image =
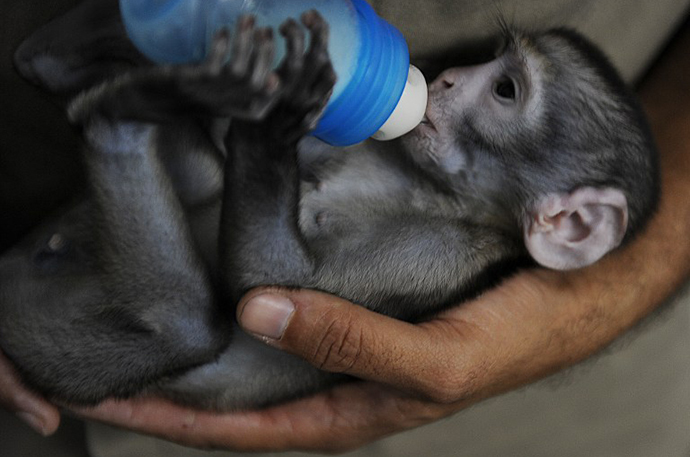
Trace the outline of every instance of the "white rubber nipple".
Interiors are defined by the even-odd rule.
[[[428,91],[426,81],[421,71],[414,66],[410,65],[408,76],[403,92],[399,101],[391,115],[382,126],[371,138],[382,141],[391,140],[399,137],[407,133],[416,127],[422,120],[426,111],[428,96]]]

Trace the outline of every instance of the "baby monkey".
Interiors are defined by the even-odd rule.
[[[205,408],[222,410],[259,407],[310,393],[341,379],[247,337],[232,321],[233,306],[246,290],[266,283],[324,290],[390,316],[416,322],[474,295],[516,269],[534,262],[549,268],[572,269],[589,265],[639,232],[655,210],[659,193],[658,163],[653,139],[638,103],[601,52],[580,35],[565,29],[530,34],[504,29],[505,45],[495,60],[473,67],[447,69],[432,83],[425,122],[400,140],[387,143],[366,142],[346,149],[333,148],[307,136],[323,110],[336,78],[327,53],[328,27],[315,11],[301,17],[310,36],[292,19],[280,28],[286,39],[286,56],[276,71],[271,69],[275,45],[271,32],[255,29],[252,18],[242,18],[234,38],[219,32],[207,61],[196,65],[133,68],[80,94],[68,109],[71,120],[83,128],[86,160],[92,191],[87,199],[40,228],[0,259],[0,345],[32,386],[59,402],[89,404],[111,396],[126,397],[146,392]],[[190,132],[222,132],[215,143]],[[228,129],[207,128],[230,116]]]

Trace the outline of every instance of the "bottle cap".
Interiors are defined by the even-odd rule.
[[[413,65],[410,65],[407,80],[401,98],[388,119],[371,138],[382,141],[391,140],[399,137],[407,133],[416,127],[422,120],[426,112],[428,96],[428,91],[426,81],[421,71]]]
[[[351,0],[357,14],[360,40],[357,61],[350,79],[339,96],[330,100],[323,115],[312,134],[325,142],[335,146],[346,146],[355,144],[365,140],[377,132],[391,115],[399,101],[407,82],[410,67],[409,52],[404,37],[396,28],[379,17],[365,0]]]

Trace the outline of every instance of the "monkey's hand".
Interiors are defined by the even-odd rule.
[[[209,55],[202,63],[185,65],[167,65],[134,70],[78,95],[68,108],[69,119],[76,124],[86,124],[95,113],[114,120],[136,120],[148,122],[158,122],[194,115],[217,117],[228,117],[255,121],[263,119],[280,97],[280,81],[278,75],[272,70],[275,46],[271,29],[255,29],[253,17],[245,16],[239,20],[234,38],[224,29],[215,34]]]
[[[288,44],[287,55],[279,70],[279,74],[283,83],[283,93],[279,104],[274,111],[271,120],[275,128],[289,140],[297,140],[313,129],[325,108],[334,86],[336,78],[327,49],[329,32],[328,25],[316,11],[309,11],[302,15],[301,20],[310,32],[311,40],[309,48],[304,52],[304,35],[302,30],[294,20],[287,20],[281,28],[281,32],[286,38]]]
[[[273,145],[294,143],[314,128],[325,108],[334,86],[336,78],[327,49],[328,39],[328,25],[318,12],[312,10],[302,14],[301,21],[311,34],[309,47],[305,51],[305,34],[303,29],[294,19],[289,19],[281,25],[280,32],[286,39],[286,55],[277,71],[280,81],[280,99],[262,123],[252,126],[244,122],[238,130],[248,133],[247,129],[254,131],[256,139],[270,141]]]
[[[272,70],[275,48],[272,31],[268,29],[255,29],[255,19],[251,16],[244,16],[239,19],[233,40],[227,30],[220,30],[214,37],[209,55],[202,64],[176,67],[170,69],[179,84],[180,92],[217,115],[249,120],[261,120],[278,99],[280,85],[278,76]]]

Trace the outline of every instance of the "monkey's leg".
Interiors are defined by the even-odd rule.
[[[118,359],[136,368],[128,367],[127,371],[141,371],[136,375],[153,378],[206,362],[213,358],[227,342],[230,335],[225,319],[220,318],[210,278],[196,251],[184,213],[170,182],[157,156],[154,127],[135,123],[109,123],[96,114],[85,130],[87,140],[86,161],[88,174],[94,197],[98,253],[99,279],[106,294],[106,302],[98,304],[102,328],[115,334],[108,337],[137,342],[143,347],[134,348],[129,344],[113,347],[109,360]]]
[[[53,380],[59,387],[46,386],[58,399],[79,403],[100,401],[107,396],[129,396],[161,378],[212,360],[230,339],[229,323],[217,305],[211,279],[196,250],[184,212],[158,156],[155,126],[133,122],[121,122],[104,118],[99,111],[109,99],[93,97],[89,112],[81,110],[86,144],[85,162],[92,191],[92,201],[89,212],[82,215],[90,221],[88,233],[81,235],[91,239],[92,251],[82,279],[94,287],[77,295],[53,325],[64,335],[46,362],[60,364],[60,379]],[[65,360],[63,354],[73,354]]]
[[[90,199],[46,223],[0,260],[0,319],[3,350],[12,358],[28,383],[54,401],[82,404],[98,402],[109,396],[130,397],[165,376],[172,375],[213,359],[228,341],[229,331],[216,306],[211,284],[192,244],[184,215],[155,154],[153,127],[138,124],[108,123],[95,113],[86,128],[88,146],[86,160],[93,190]]]
[[[157,157],[156,138],[157,128],[146,124],[107,121],[95,114],[84,133],[87,141],[86,162],[90,182],[96,202],[102,256],[100,260],[109,274],[126,276],[130,287],[140,284],[142,289],[136,294],[153,295],[166,289],[160,283],[171,283],[183,296],[197,292],[206,299],[210,299],[208,280],[193,248],[185,216],[167,175]]]

